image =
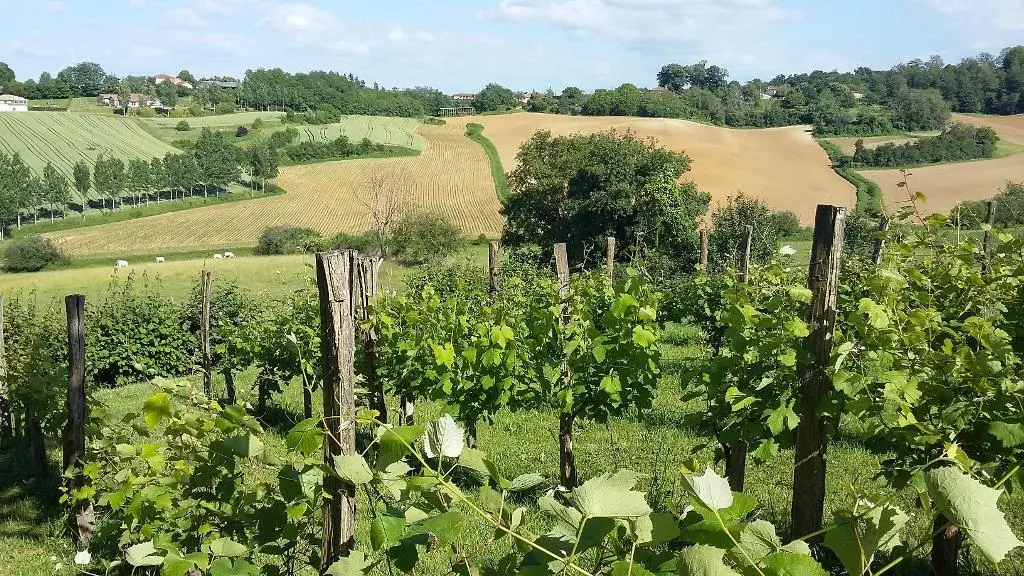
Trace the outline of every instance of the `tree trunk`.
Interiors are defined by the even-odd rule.
[[[86,458],[86,428],[87,412],[85,382],[85,295],[72,295],[66,297],[68,340],[68,383],[66,409],[67,417],[63,438],[63,470],[74,471],[66,480],[66,487],[71,492],[86,486],[86,478],[82,471]],[[94,524],[94,515],[91,499],[73,501],[70,523],[79,540],[87,546],[92,537]]]
[[[25,433],[28,441],[31,457],[35,464],[39,478],[49,478],[51,474],[44,436],[39,422],[33,410],[28,408],[25,415]]]
[[[950,523],[949,519],[940,514],[933,523],[933,532],[931,558],[932,572],[934,576],[955,576],[957,572],[957,561],[961,543],[961,534],[958,526]]]
[[[204,270],[201,275],[201,287],[202,293],[200,334],[203,369],[203,382],[204,392],[208,398],[212,398],[213,394],[212,383],[212,368],[211,341],[210,329],[211,323],[212,279],[212,272]]]
[[[476,449],[478,442],[478,437],[477,426],[478,420],[474,419],[466,423],[467,447]]]
[[[226,400],[229,405],[234,405],[236,402],[236,394],[233,376],[233,370],[229,367],[224,367],[222,373],[225,381],[226,395]]]
[[[303,386],[303,410],[304,418],[307,419],[312,418],[312,390],[304,381]]]
[[[560,483],[564,488],[573,489],[577,486],[577,475],[573,449],[573,432],[574,414],[570,413],[561,413],[559,419],[559,437],[560,459]]]
[[[745,481],[745,472],[748,448],[747,442],[740,440],[734,442],[726,448],[726,472],[731,490],[735,492],[743,492]]]

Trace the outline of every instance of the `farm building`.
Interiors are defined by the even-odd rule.
[[[520,101],[524,106],[528,104],[531,99],[536,93],[532,91],[526,91],[521,93],[520,97]]]
[[[468,101],[475,100],[477,94],[471,93],[457,93],[452,96],[453,100],[460,101]]]
[[[171,83],[172,85],[188,89],[192,89],[192,84],[179,78],[165,74],[158,74],[153,77],[154,84],[160,84],[166,82]]]
[[[129,95],[129,100],[127,105],[129,108],[150,107],[158,108],[162,107],[162,103],[158,100],[137,92]],[[122,107],[119,94],[104,93],[97,96],[97,100],[100,105],[118,108]]]
[[[0,112],[28,112],[28,100],[19,96],[4,94],[0,96]]]
[[[200,80],[199,83],[200,87],[207,88],[233,89],[237,89],[239,86],[239,82],[230,81],[208,80]]]
[[[657,93],[655,94],[668,93],[672,91],[667,88],[662,86],[658,86],[649,90],[649,93]]]

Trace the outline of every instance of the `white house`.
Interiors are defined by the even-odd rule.
[[[28,112],[28,100],[18,96],[7,94],[2,94],[0,97],[0,112]]]
[[[192,84],[180,78],[166,74],[158,74],[153,77],[154,84],[160,84],[166,82],[170,83],[175,86],[182,87],[188,89],[192,89]]]
[[[475,100],[477,95],[474,93],[455,93],[452,98],[457,101],[468,101]]]

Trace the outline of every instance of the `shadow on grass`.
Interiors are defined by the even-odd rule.
[[[271,430],[283,437],[287,435],[296,425],[305,419],[301,413],[276,405],[272,403],[268,403],[264,411],[255,415],[258,420],[267,430]]]
[[[27,446],[20,442],[13,442],[10,446],[0,449],[0,511],[4,511],[0,519],[0,537],[10,537],[43,541],[51,537],[50,528],[61,512],[59,502],[59,478],[53,475],[40,477],[32,463]]]

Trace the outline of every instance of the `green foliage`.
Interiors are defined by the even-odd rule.
[[[235,372],[243,370],[254,364],[256,355],[252,345],[261,329],[262,311],[259,304],[251,295],[236,284],[215,280],[211,297],[210,331],[211,351],[214,370],[223,371],[228,370]],[[202,291],[201,284],[197,282],[190,299],[184,309],[184,317],[189,332],[196,335],[200,333],[202,313]],[[192,363],[198,365],[202,363],[201,351],[197,346]]]
[[[392,254],[401,261],[411,263],[423,263],[433,259],[443,258],[456,252],[463,243],[462,230],[446,216],[438,213],[422,212],[410,212],[403,215],[392,227],[390,242]]]
[[[743,254],[743,244],[747,226],[753,226],[750,256],[751,262],[762,264],[769,262],[778,252],[781,235],[775,213],[763,201],[740,194],[735,197],[729,197],[726,203],[717,206],[711,217],[712,222],[709,241],[709,260],[718,268],[739,267]]]
[[[52,434],[58,433],[66,419],[64,404],[67,392],[67,351],[66,324],[63,317],[63,307],[56,302],[49,302],[42,306],[36,301],[35,295],[8,297],[4,303],[3,327],[5,349],[6,377],[2,383],[7,389],[11,412],[23,422],[30,413],[44,430]]]
[[[828,154],[835,172],[856,187],[857,193],[856,211],[874,216],[882,213],[882,197],[881,188],[875,183],[849,167],[849,158],[833,143],[824,139],[819,139],[818,143]]]
[[[518,167],[508,176],[512,192],[502,209],[506,221],[502,243],[515,249],[538,245],[548,254],[553,243],[566,242],[572,262],[580,262],[590,246],[604,246],[606,236],[615,236],[623,246],[635,246],[643,252],[663,253],[686,262],[693,262],[697,251],[696,219],[706,212],[710,199],[691,182],[679,183],[679,178],[691,168],[689,158],[628,133],[611,132],[557,138],[548,132],[539,132],[518,151]]]
[[[916,141],[903,144],[884,144],[873,149],[865,148],[862,140],[857,141],[855,154],[850,158],[842,158],[839,162],[856,167],[904,167],[943,162],[961,161],[992,157],[999,139],[994,130],[988,127],[976,127],[965,124],[955,123],[943,131],[939,136],[922,138]]]
[[[498,198],[502,202],[506,201],[510,193],[508,178],[504,171],[498,151],[494,145],[483,133],[484,127],[476,123],[467,123],[465,135],[471,139],[479,143],[484,149],[488,156],[493,180]]]
[[[994,225],[1000,228],[1016,228],[1024,226],[1024,183],[1007,182],[1003,190],[991,199],[995,202]],[[981,228],[987,221],[987,208],[984,201],[962,201],[951,212],[951,219],[954,224],[964,228]]]
[[[180,305],[162,293],[147,278],[137,279],[131,275],[123,281],[113,279],[101,304],[95,305],[90,302],[87,311],[89,320],[87,334],[87,370],[94,383],[104,386],[112,386],[127,382],[146,380],[158,376],[168,377],[186,374],[191,370],[197,335],[189,331]]]
[[[253,355],[257,370],[257,379],[260,407],[265,408],[270,394],[280,392],[285,384],[297,378],[301,380],[304,392],[304,417],[312,417],[312,392],[319,388],[322,371],[320,363],[320,313],[316,290],[307,287],[298,290],[272,304],[258,328],[247,332],[250,340],[246,345]]]
[[[503,111],[520,107],[519,95],[508,88],[494,83],[486,85],[482,91],[478,93],[472,103],[472,106],[479,112],[488,112]]]
[[[10,241],[4,249],[3,269],[8,272],[33,272],[41,270],[51,265],[66,262],[66,258],[49,238],[36,235],[30,235]]]
[[[254,252],[259,255],[274,255],[304,253],[315,251],[318,242],[321,238],[321,233],[311,229],[291,226],[280,226],[265,229],[260,235]]]
[[[188,132],[191,128],[190,124],[185,120],[180,120],[176,125],[176,130],[180,132]]]

